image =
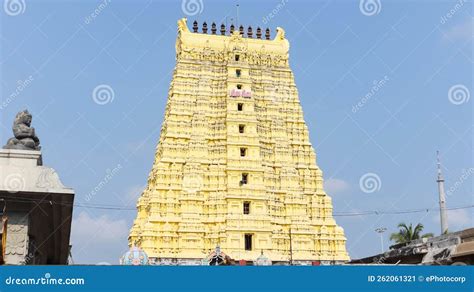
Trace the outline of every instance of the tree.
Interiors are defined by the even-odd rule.
[[[404,243],[409,242],[416,239],[433,237],[433,233],[428,233],[421,235],[421,233],[424,227],[421,223],[417,224],[413,229],[411,222],[409,226],[407,224],[403,223],[399,223],[397,227],[399,228],[399,229],[398,233],[392,233],[390,237],[390,240],[394,241],[396,243]]]

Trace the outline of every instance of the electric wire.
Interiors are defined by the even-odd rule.
[[[72,206],[80,208],[95,209],[111,210],[122,211],[136,211],[137,207],[129,206],[110,205],[104,204],[88,204],[60,202],[43,198],[27,198],[13,197],[15,198],[1,199],[0,201],[25,203],[27,202],[40,203],[54,205],[68,206]],[[332,216],[336,217],[366,216],[375,215],[395,215],[417,213],[436,211],[440,210],[437,208],[421,208],[417,209],[391,210],[369,210],[357,212],[334,212]],[[466,209],[474,208],[474,205],[465,205],[463,206],[459,206],[446,208],[447,211]],[[210,212],[209,216],[210,215],[218,215],[227,214],[226,212],[222,213]]]

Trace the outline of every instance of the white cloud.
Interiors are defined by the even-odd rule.
[[[345,191],[349,189],[349,184],[345,181],[341,179],[334,178],[330,178],[324,181],[324,188],[326,192],[330,195],[340,193]]]
[[[100,262],[107,262],[113,264],[118,264],[118,260],[122,254],[128,249],[127,242],[129,227],[127,223],[124,219],[116,220],[106,215],[102,215],[96,218],[91,217],[88,212],[82,211],[77,217],[73,219],[71,239],[73,258],[76,264],[96,264]]]
[[[444,38],[452,41],[459,40],[466,40],[466,41],[473,38],[474,30],[474,18],[469,18],[468,20],[460,24],[452,26],[451,28],[444,32]]]
[[[453,228],[449,228],[454,231],[463,229],[474,226],[473,225],[473,221],[472,214],[468,213],[469,212],[465,209],[460,209],[456,210],[452,210],[448,211],[448,221],[450,226],[455,227]]]
[[[448,229],[450,232],[457,231],[469,228],[472,228],[474,222],[473,221],[473,215],[469,213],[466,209],[458,209],[454,210],[448,210],[447,214],[448,220]],[[439,213],[434,216],[433,217],[433,221],[437,223],[437,224],[441,224],[440,223]]]

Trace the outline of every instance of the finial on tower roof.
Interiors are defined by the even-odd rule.
[[[221,35],[225,35],[226,29],[226,28],[224,24],[221,24],[220,31]]]
[[[227,32],[227,25],[221,22],[220,29],[220,35],[224,36],[229,35],[239,35],[244,38],[252,39],[252,38],[264,40],[271,40],[271,33],[270,28],[263,29],[258,26],[255,32],[252,26],[243,27],[245,26],[241,24],[234,24],[232,18],[230,21],[230,28]],[[219,34],[218,29],[219,29],[218,25],[213,21],[209,28],[206,20],[202,24],[201,33],[206,34],[217,35]],[[285,35],[285,31],[281,28],[277,26],[275,35],[273,38],[274,41],[282,41],[286,40]],[[178,28],[180,32],[190,32],[186,23],[186,18],[183,18],[178,21]],[[192,29],[193,33],[199,33],[199,24],[197,20],[193,21]]]
[[[216,28],[216,24],[213,22],[211,26],[211,32],[214,36],[216,33],[217,29]]]
[[[260,26],[259,28],[258,26],[256,35],[258,39],[261,39],[262,34]]]
[[[253,36],[252,28],[253,27],[249,26],[247,32],[247,34],[248,38],[252,38]]]

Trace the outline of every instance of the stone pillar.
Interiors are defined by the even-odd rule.
[[[5,206],[5,214],[8,218],[6,247],[5,254],[5,264],[10,265],[51,264],[67,264],[69,252],[69,243],[74,194],[73,190],[64,186],[61,182],[57,173],[51,168],[43,166],[41,151],[34,150],[0,149],[0,212]]]
[[[29,250],[29,239],[28,235],[29,225],[28,214],[23,212],[13,212],[8,214],[8,219],[7,236],[5,256],[5,263],[8,265],[23,265],[29,262],[31,262],[33,254]]]

